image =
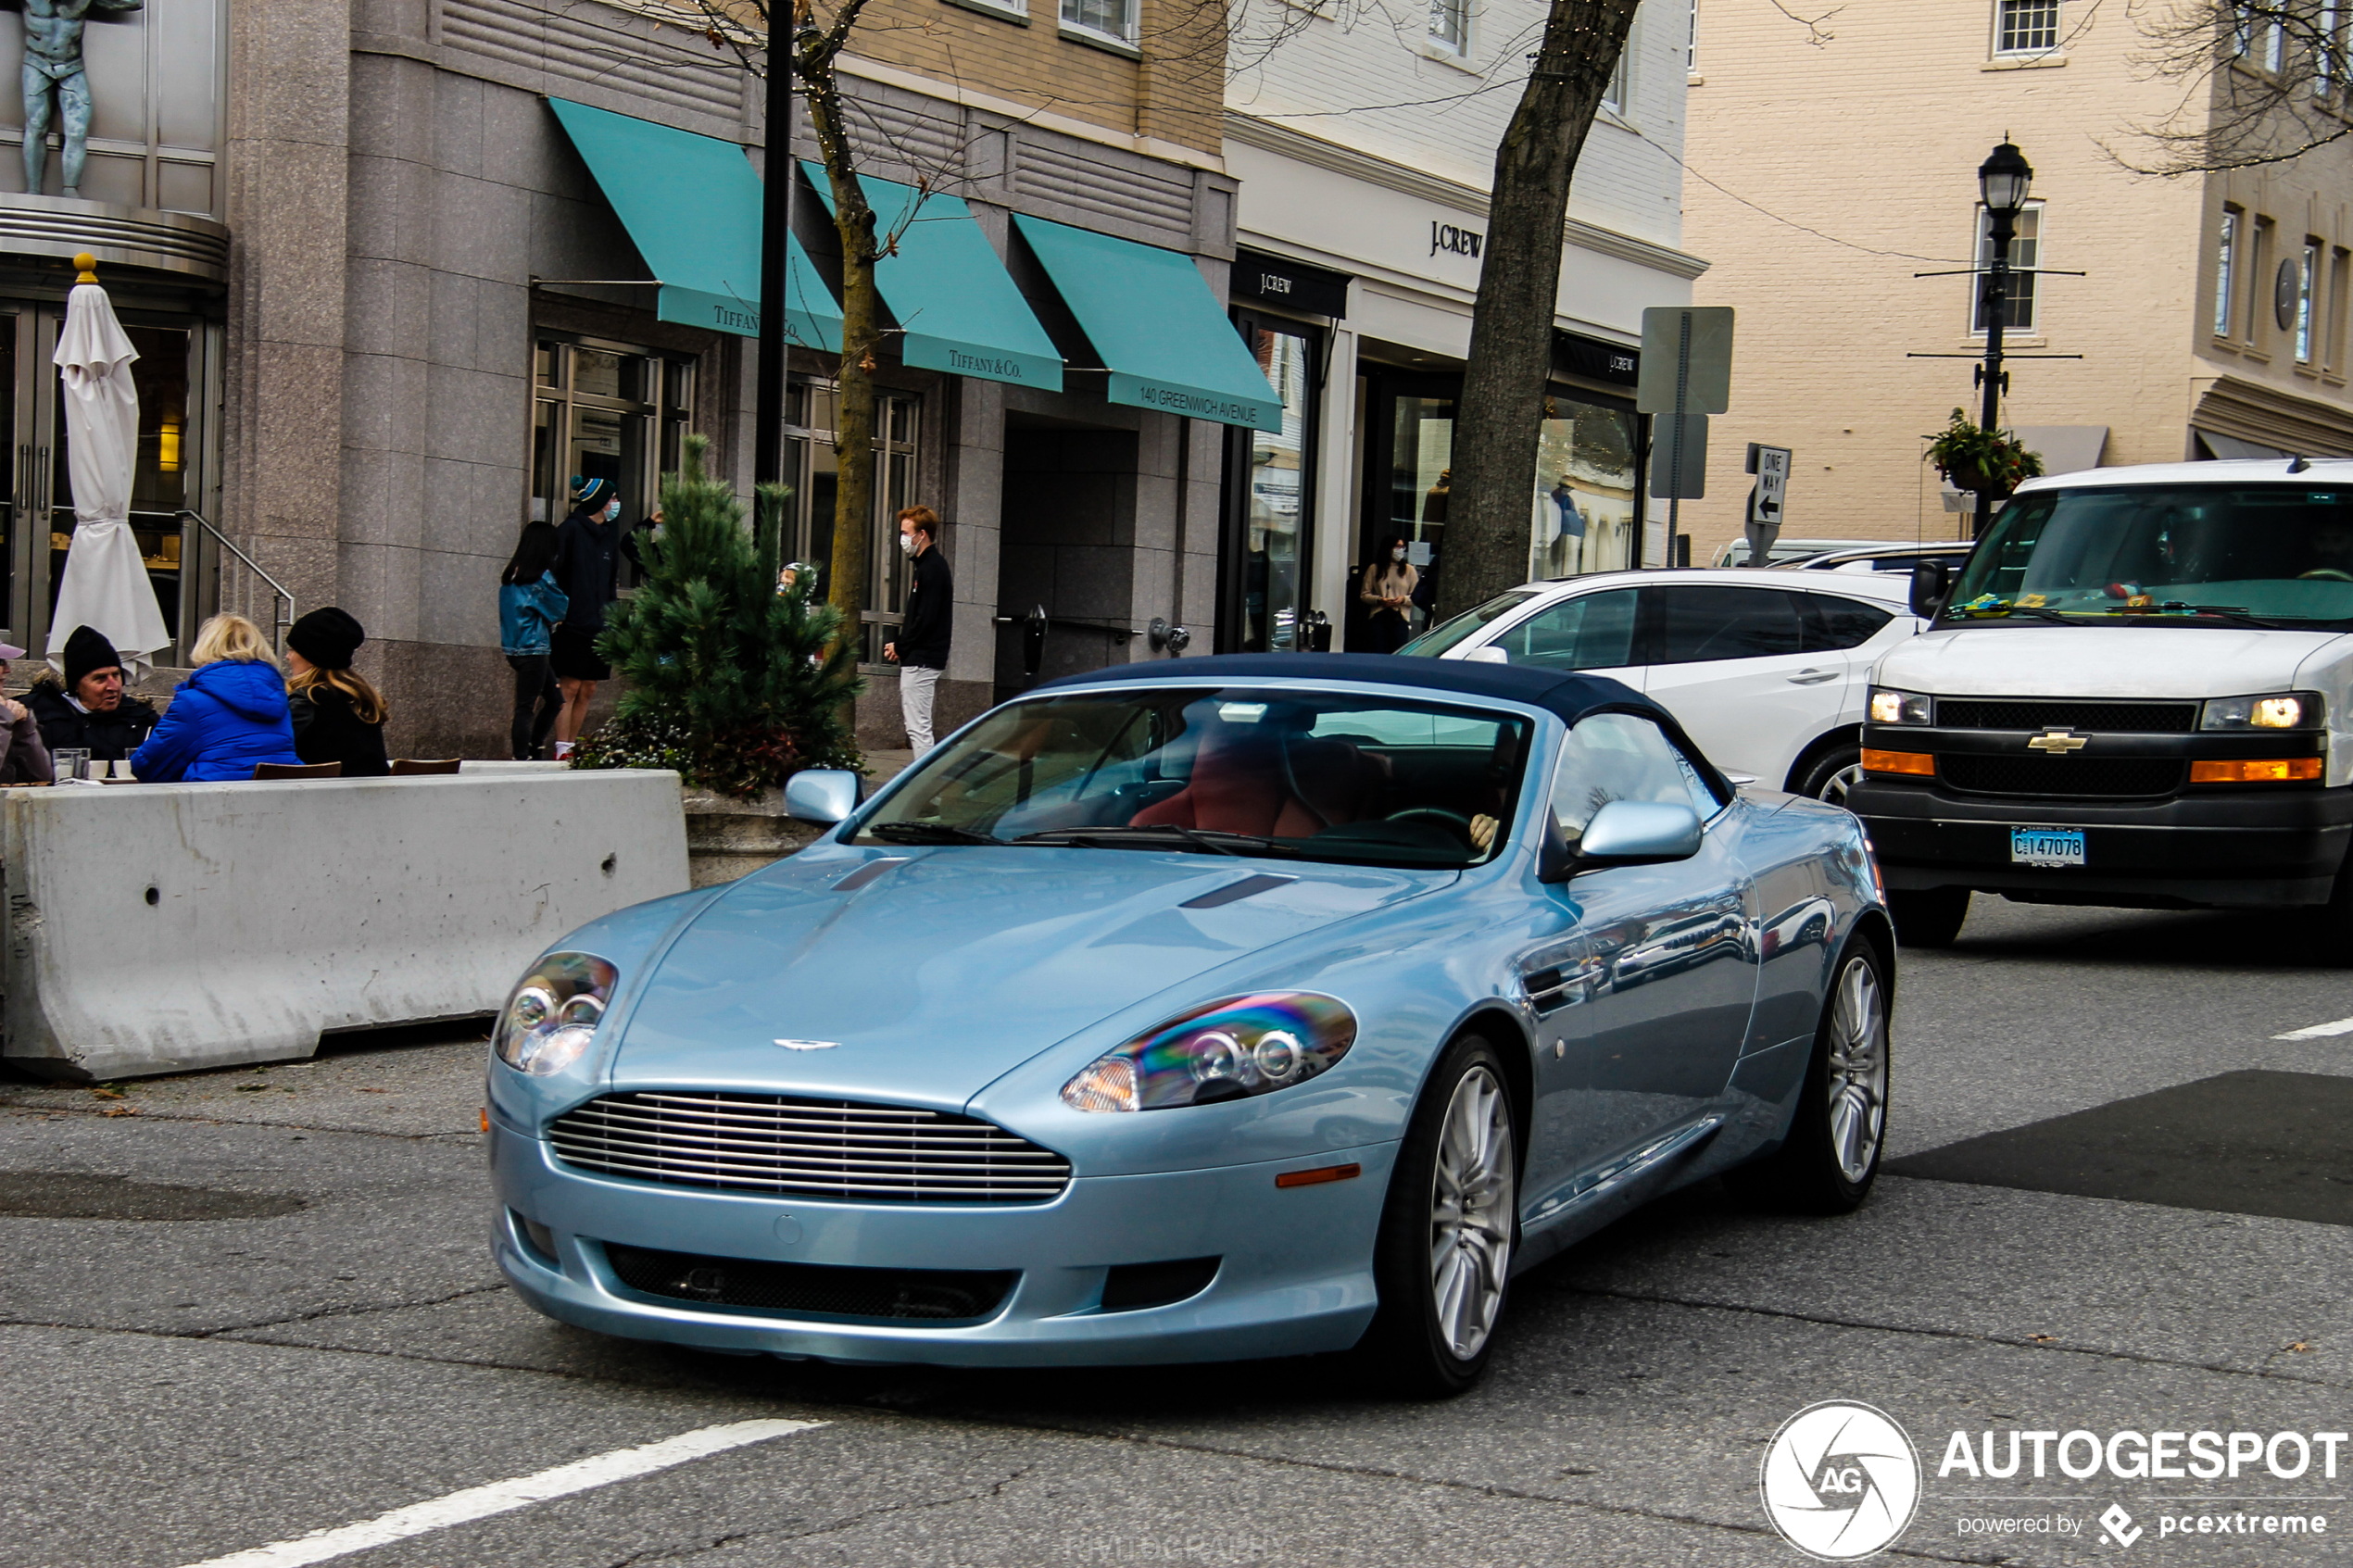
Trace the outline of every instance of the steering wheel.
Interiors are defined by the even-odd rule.
[[[2298,580],[2326,580],[2353,583],[2353,573],[2334,569],[2316,569],[2300,574]]]
[[[1459,829],[1466,842],[1472,841],[1472,831],[1470,820],[1466,815],[1446,809],[1430,806],[1418,806],[1404,809],[1388,815],[1384,821],[1394,822],[1419,819],[1433,819],[1444,822]]]

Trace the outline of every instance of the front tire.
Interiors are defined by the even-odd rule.
[[[1846,806],[1848,790],[1863,777],[1860,744],[1847,744],[1831,747],[1815,758],[1793,783],[1792,792],[1840,807]]]
[[[1907,947],[1936,948],[1950,947],[1957,939],[1969,913],[1971,893],[1968,888],[1938,888],[1926,890],[1893,891],[1888,896],[1889,909],[1895,924],[1899,942]]]
[[[1891,997],[1881,957],[1867,939],[1851,939],[1836,969],[1789,1132],[1780,1149],[1755,1167],[1755,1186],[1776,1207],[1819,1215],[1851,1212],[1865,1201],[1876,1178],[1883,1148],[1891,1073],[1889,1026]]]
[[[1517,1150],[1512,1103],[1501,1056],[1485,1039],[1466,1035],[1447,1050],[1420,1098],[1392,1173],[1373,1261],[1380,1305],[1358,1349],[1378,1377],[1402,1393],[1423,1398],[1450,1398],[1470,1388],[1484,1370],[1505,1300],[1516,1234]]]

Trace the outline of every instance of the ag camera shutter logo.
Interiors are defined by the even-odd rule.
[[[1823,1561],[1844,1562],[1869,1557],[1894,1542],[1911,1524],[1920,1497],[1921,1471],[1917,1449],[1902,1428],[1883,1412],[1866,1404],[1827,1400],[1805,1409],[1782,1424],[1768,1447],[1760,1474],[1760,1493],[1767,1514],[1780,1535],[1802,1552]]]

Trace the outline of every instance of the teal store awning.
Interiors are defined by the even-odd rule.
[[[1189,256],[1016,213],[1013,219],[1110,373],[1108,397],[1112,402],[1273,432],[1282,429],[1282,404]]]
[[[665,321],[756,337],[760,327],[760,277],[762,183],[739,145],[550,96],[547,101],[660,285],[656,315]],[[842,322],[838,305],[796,238],[788,250],[786,336],[797,345],[839,352]]]
[[[909,366],[1058,391],[1063,385],[1063,360],[962,198],[868,176],[860,177],[868,202],[875,213],[877,236],[900,233],[896,251],[877,260],[876,288],[902,330],[901,358]],[[835,209],[830,183],[822,165],[803,164],[829,214]]]

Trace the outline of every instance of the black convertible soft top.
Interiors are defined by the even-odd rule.
[[[1376,654],[1236,654],[1189,659],[1154,659],[1058,678],[1036,689],[1042,694],[1062,687],[1114,682],[1145,682],[1168,685],[1242,684],[1269,677],[1317,682],[1366,683],[1427,689],[1433,693],[1505,700],[1547,709],[1571,726],[1589,714],[1610,711],[1638,713],[1657,721],[1727,797],[1733,790],[1667,710],[1630,687],[1604,677],[1478,661]]]

